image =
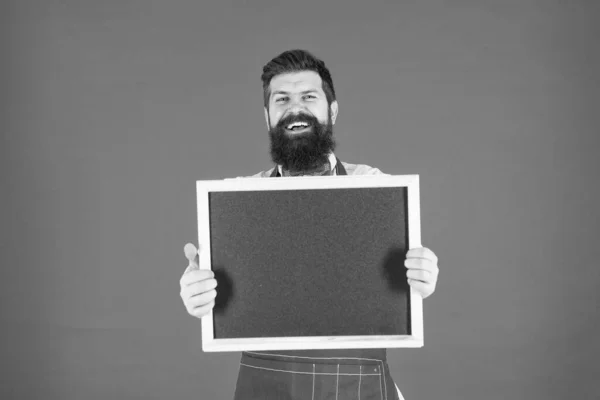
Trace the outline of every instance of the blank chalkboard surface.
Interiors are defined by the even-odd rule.
[[[420,246],[418,195],[418,175],[384,176],[301,177],[270,179],[244,179],[197,182],[200,255],[200,268],[212,269],[218,282],[216,304],[213,312],[202,318],[203,350],[215,351],[390,347],[422,347],[422,317],[421,298],[408,286],[404,262],[407,249]]]

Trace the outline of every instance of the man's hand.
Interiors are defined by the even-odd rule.
[[[214,273],[209,270],[199,270],[199,260],[198,251],[193,244],[189,243],[184,246],[184,253],[190,262],[180,280],[180,295],[187,310],[190,315],[200,318],[208,314],[213,308],[215,304],[216,290],[217,282],[214,278]]]
[[[437,256],[428,248],[421,247],[419,248],[410,249],[407,253],[405,264],[408,270],[407,275],[409,285],[414,289],[419,292],[423,299],[431,295],[435,290],[436,285],[439,272]]]

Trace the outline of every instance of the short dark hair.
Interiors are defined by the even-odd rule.
[[[297,50],[289,50],[282,53],[267,63],[263,68],[263,72],[261,78],[263,85],[264,106],[268,108],[270,93],[269,85],[273,77],[281,74],[305,71],[314,71],[322,78],[322,87],[329,105],[336,100],[335,91],[330,73],[324,62],[316,57],[308,51],[296,49]]]

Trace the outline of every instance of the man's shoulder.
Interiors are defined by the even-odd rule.
[[[342,164],[346,170],[348,175],[389,175],[384,173],[380,169],[364,164],[356,164],[348,163],[341,161]]]
[[[348,175],[389,175],[384,173],[380,169],[363,164],[354,164],[341,161],[342,164],[346,171]],[[253,175],[247,176],[241,176],[236,178],[266,178],[270,177],[276,167],[272,167],[272,168],[259,172]]]

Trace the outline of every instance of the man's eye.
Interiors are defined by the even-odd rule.
[[[313,95],[306,95],[305,98],[309,98],[313,99],[317,97]]]
[[[286,97],[282,97],[277,99],[276,98],[275,102],[278,103],[285,101],[287,99]]]

